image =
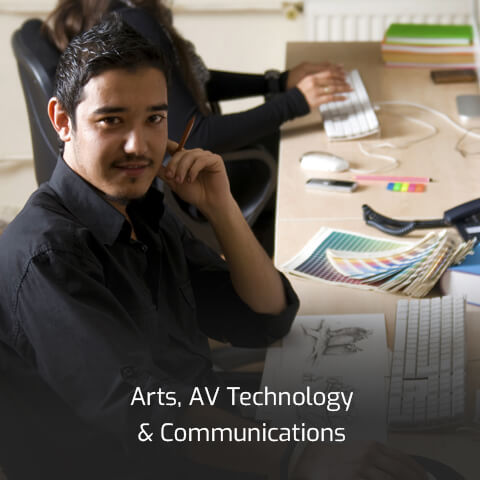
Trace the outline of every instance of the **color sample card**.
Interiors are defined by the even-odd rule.
[[[392,292],[417,297],[425,296],[433,287],[445,270],[450,266],[463,260],[473,247],[473,241],[465,242],[458,245],[454,239],[446,230],[431,232],[419,241],[411,242],[390,241],[347,232],[322,228],[297,256],[281,267],[284,271],[297,275],[333,283],[346,284],[357,287]]]
[[[337,271],[330,263],[327,258],[326,253],[328,249],[351,251],[352,252],[384,252],[384,251],[409,247],[412,243],[403,241],[381,239],[339,230],[335,230],[328,228],[322,228],[308,243],[299,254],[281,267],[285,271],[298,275],[323,280],[329,282],[362,285],[361,281],[344,275]]]
[[[432,232],[419,242],[408,247],[389,251],[387,252],[363,253],[333,250],[327,250],[326,255],[331,265],[339,272],[346,276],[357,278],[362,280],[377,276],[383,273],[388,273],[392,276],[397,270],[404,269],[420,261],[432,251],[437,243],[435,235]]]

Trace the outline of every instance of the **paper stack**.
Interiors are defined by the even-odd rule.
[[[448,68],[475,69],[475,60],[472,27],[468,25],[444,25],[422,24],[404,24],[394,23],[388,28],[381,46],[382,57],[387,66],[396,67],[417,67],[443,69]]]
[[[321,229],[298,255],[282,267],[285,271],[298,275],[338,284],[345,284],[357,287],[396,293],[416,297],[422,297],[428,294],[448,267],[461,262],[474,246],[474,240],[457,245],[453,237],[445,230],[430,233],[417,242],[408,242],[391,241],[330,229]]]

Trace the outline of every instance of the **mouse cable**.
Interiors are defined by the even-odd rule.
[[[395,168],[399,165],[398,159],[392,156],[383,154],[375,153],[370,152],[366,150],[361,142],[359,142],[358,147],[361,153],[367,157],[376,158],[390,162],[390,164],[382,168],[368,169],[355,169],[351,168],[350,171],[355,174],[369,174],[382,172],[386,172]],[[386,142],[373,145],[373,149],[378,148],[395,148],[393,145],[387,142]]]
[[[438,116],[455,128],[464,134],[469,132],[475,137],[480,138],[480,133],[473,133],[468,129],[453,120],[446,114],[440,111],[428,106],[414,102],[403,100],[393,100],[391,101],[383,101],[375,102],[374,108],[381,108],[382,105],[389,106],[387,105],[398,106],[409,106],[417,108],[428,112]]]
[[[396,114],[392,112],[387,112],[388,114],[397,116],[404,119],[425,127],[431,131],[428,134],[424,136],[399,145],[389,142],[383,142],[372,145],[372,149],[388,148],[395,149],[405,149],[416,143],[421,142],[436,135],[438,133],[438,129],[430,123],[413,117],[408,115],[400,114]],[[352,173],[359,174],[369,174],[373,173],[386,172],[395,168],[399,165],[398,159],[394,156],[376,153],[366,150],[362,143],[358,142],[358,147],[362,154],[368,157],[376,158],[388,161],[390,164],[383,168],[369,169],[350,169]],[[376,103],[374,106],[375,110],[381,110],[381,105],[405,105],[404,101],[382,101]],[[419,106],[420,108],[423,106],[408,102],[408,106]]]

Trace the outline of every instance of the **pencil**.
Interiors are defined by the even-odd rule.
[[[403,176],[399,176],[367,175],[357,175],[353,178],[356,180],[363,181],[376,181],[397,182],[401,182],[424,183],[428,183],[432,181],[432,179],[428,177],[421,177]]]
[[[184,146],[186,142],[187,141],[193,127],[195,119],[195,115],[193,115],[187,124],[177,148],[174,153],[176,153],[183,149]]]

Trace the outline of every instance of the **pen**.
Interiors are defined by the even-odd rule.
[[[177,148],[176,149],[174,153],[176,153],[183,149],[184,146],[186,142],[187,141],[193,127],[195,119],[195,115],[193,115],[187,124]]]
[[[401,182],[422,183],[428,183],[432,181],[432,179],[428,177],[401,176],[375,175],[356,175],[353,179],[360,181],[374,181],[397,182]]]

